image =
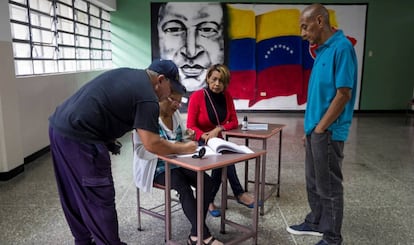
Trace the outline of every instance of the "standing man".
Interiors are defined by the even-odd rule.
[[[49,119],[50,124],[49,129],[50,145],[61,204],[76,245],[97,244],[109,244],[113,245],[124,244],[119,239],[117,214],[115,206],[115,191],[111,168],[110,151],[114,154],[119,154],[121,145],[115,140],[135,128],[145,148],[154,154],[163,155],[174,153],[190,153],[195,152],[197,145],[193,142],[181,144],[174,144],[160,138],[158,121],[159,111],[158,101],[165,99],[174,91],[184,93],[185,89],[179,81],[178,70],[175,64],[169,60],[156,60],[145,70],[138,69],[122,68],[107,71],[86,84],[59,106]]]
[[[287,227],[288,232],[298,235],[311,235],[324,236],[316,245],[335,244],[342,244],[341,228],[343,217],[344,202],[343,198],[342,171],[342,166],[344,142],[347,138],[352,120],[356,92],[357,76],[357,61],[355,52],[351,43],[346,37],[341,30],[334,31],[330,26],[328,10],[320,4],[312,4],[303,10],[300,17],[300,27],[302,37],[311,43],[319,46],[316,52],[316,57],[309,82],[307,108],[305,113],[304,126],[306,137],[306,156],[305,165],[308,202],[311,210],[302,224]]]

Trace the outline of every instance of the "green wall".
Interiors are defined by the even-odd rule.
[[[414,1],[399,1],[379,0],[357,1],[342,0],[341,2],[329,1],[319,1],[323,3],[368,3],[368,10],[364,59],[360,103],[360,110],[366,111],[373,110],[405,110],[409,99],[413,96],[414,77],[410,71],[414,71],[414,64],[413,60],[414,50],[413,44],[414,34],[411,30],[414,26]],[[112,35],[113,63],[118,67],[122,66],[144,68],[151,62],[150,13],[150,2],[164,2],[166,1],[134,0],[117,0],[117,11],[112,13]],[[250,3],[289,3],[289,1],[254,1],[238,0],[225,2]],[[315,1],[297,1],[293,3],[312,3]]]

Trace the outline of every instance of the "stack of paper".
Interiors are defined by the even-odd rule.
[[[247,130],[268,130],[268,124],[259,124],[249,123],[247,127]]]

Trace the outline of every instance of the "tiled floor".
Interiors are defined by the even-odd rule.
[[[345,157],[343,165],[345,193],[345,206],[343,228],[344,244],[355,245],[414,244],[414,119],[405,122],[404,115],[356,115],[352,127],[349,139],[345,145]],[[6,182],[0,182],[0,245],[16,244],[73,244],[72,238],[61,209],[56,189],[50,155],[46,154],[25,167],[25,172]],[[249,119],[259,122],[280,123],[288,125],[283,131],[281,195],[278,199],[274,195],[266,202],[265,215],[259,218],[259,244],[302,245],[315,244],[319,239],[315,237],[290,235],[285,229],[287,225],[301,222],[308,211],[305,192],[304,177],[304,150],[301,139],[303,132],[303,114],[264,114],[249,114]],[[163,224],[159,220],[143,215],[144,231],[136,231],[136,194],[132,179],[130,135],[122,139],[124,145],[121,156],[113,157],[113,171],[116,187],[116,197],[121,239],[129,244],[164,244]],[[181,212],[173,214],[173,236],[183,245],[189,232],[189,223]],[[243,223],[249,221],[251,211],[233,201],[229,201],[228,216]],[[230,237],[237,236],[237,232],[228,227],[225,235],[219,233],[219,219],[208,216],[208,223],[214,235],[225,241]],[[268,154],[268,180],[276,180],[276,168],[277,150],[271,150]],[[142,202],[148,204],[162,199],[162,193],[142,194]],[[277,149],[277,137],[272,137],[267,145],[271,149]],[[239,163],[238,170],[239,176],[243,176],[243,166]]]

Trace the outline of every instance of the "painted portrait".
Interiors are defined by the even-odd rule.
[[[302,4],[244,4],[209,2],[166,2],[162,3],[151,3],[151,26],[152,58],[170,59],[174,61],[179,68],[180,78],[188,93],[184,98],[182,111],[186,111],[186,101],[193,92],[204,87],[205,83],[206,70],[211,66],[218,63],[227,65],[231,72],[231,79],[228,89],[234,99],[236,110],[301,110],[306,109],[307,94],[307,86],[314,59],[313,50],[309,43],[300,37],[299,18],[300,12],[307,6]],[[330,13],[330,20],[333,28],[342,29],[352,42],[356,50],[358,62],[358,95],[360,94],[365,36],[365,28],[367,5],[362,4],[335,5],[326,5]],[[359,101],[359,95],[354,109],[358,109]]]

